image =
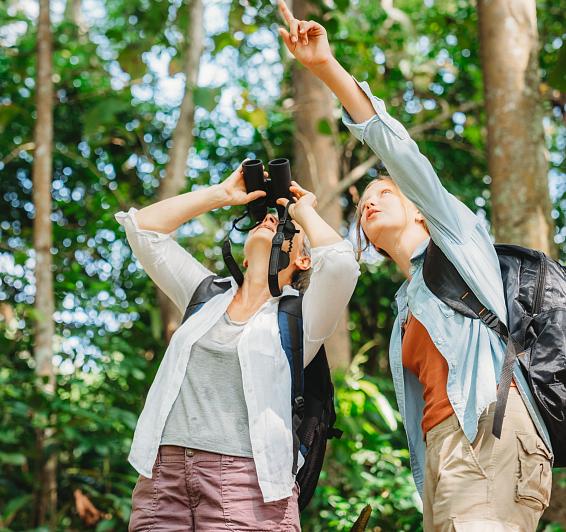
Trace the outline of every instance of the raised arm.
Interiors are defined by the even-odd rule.
[[[360,272],[351,243],[340,236],[316,211],[316,197],[293,181],[290,189],[297,201],[289,207],[290,216],[303,228],[311,246],[312,273],[308,287],[303,297],[304,364],[307,365],[314,357],[322,344],[334,331],[353,293]],[[278,203],[285,205],[288,200],[280,199]]]
[[[242,168],[242,163],[223,183],[199,190],[189,192],[162,200],[141,209],[136,216],[140,228],[167,233],[172,232],[191,219],[214,209],[230,205],[243,205],[266,194],[262,191],[256,191],[248,194],[245,187]]]
[[[478,222],[477,217],[443,187],[429,161],[423,156],[403,125],[388,114],[384,102],[372,95],[367,83],[358,83],[338,62],[332,54],[324,27],[313,21],[299,21],[294,18],[283,0],[279,0],[280,9],[289,29],[280,28],[279,32],[290,52],[307,68],[324,82],[338,97],[346,111],[343,118],[344,123],[357,138],[367,143],[383,162],[389,174],[406,196],[417,205],[428,222],[431,235],[440,244],[446,239],[459,243],[467,239]]]
[[[328,41],[326,29],[321,25],[313,21],[302,21],[295,19],[284,0],[279,0],[278,3],[281,14],[289,29],[279,28],[279,32],[288,49],[297,59],[315,75],[321,79],[335,94],[353,119],[357,122],[364,122],[376,114],[367,97],[347,71],[343,68],[333,55]]]
[[[247,195],[241,166],[228,178],[223,183],[193,192],[189,192],[154,203],[140,210],[132,206],[127,212],[121,211],[115,214],[116,220],[125,227],[127,239],[134,254],[147,274],[154,282],[175,304],[181,313],[184,312],[195,290],[203,279],[213,273],[202,265],[186,250],[176,242],[172,235],[178,227],[195,217],[216,208],[228,205],[240,205],[262,196],[266,192],[258,191]]]

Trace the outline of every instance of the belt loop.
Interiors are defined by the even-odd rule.
[[[161,444],[158,448],[156,459],[156,465],[160,465],[161,463]]]
[[[457,430],[461,428],[461,425],[457,416],[455,412],[451,415],[452,427],[456,430]]]

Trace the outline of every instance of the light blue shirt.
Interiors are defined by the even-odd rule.
[[[421,425],[424,404],[423,388],[416,375],[402,366],[401,325],[406,319],[408,310],[424,325],[435,345],[448,363],[447,395],[465,435],[471,443],[476,437],[479,416],[489,404],[496,400],[496,387],[501,371],[506,346],[499,337],[479,320],[466,317],[456,312],[430,292],[423,280],[422,267],[428,239],[415,250],[411,260],[411,278],[402,285],[396,295],[398,314],[394,324],[389,347],[390,363],[398,405],[407,434],[413,476],[420,496],[423,492],[425,463],[425,445]],[[364,123],[354,123],[347,112],[343,111],[343,122],[357,138],[368,145],[382,161],[391,177],[400,189],[418,208],[425,218],[431,237],[453,264],[484,306],[496,314],[499,319],[506,324],[506,306],[498,259],[489,234],[478,217],[460,201],[444,188],[427,158],[423,156],[403,125],[387,113],[384,102],[373,95],[367,83],[357,83],[371,101],[376,114]],[[540,436],[551,450],[548,432],[517,362],[514,371],[515,381]]]

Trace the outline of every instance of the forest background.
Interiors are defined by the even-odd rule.
[[[5,0],[0,3],[0,459],[0,530],[71,530],[126,531],[137,474],[126,460],[136,420],[167,344],[181,317],[166,297],[155,288],[134,257],[113,214],[221,181],[245,158],[290,157],[295,179],[318,195],[320,213],[344,235],[353,238],[353,210],[365,183],[383,171],[380,161],[341,126],[339,104],[318,81],[288,56],[276,33],[281,21],[273,2],[250,0]],[[359,81],[366,80],[396,118],[406,125],[448,189],[481,216],[497,240],[531,246],[566,261],[565,102],[566,98],[565,0],[294,0],[295,16],[320,21],[326,28],[336,56]],[[373,507],[369,530],[421,530],[420,504],[410,473],[406,438],[395,403],[387,357],[389,333],[394,319],[393,297],[403,278],[390,263],[369,251],[362,256],[362,274],[348,310],[328,346],[335,377],[339,425],[345,432],[341,440],[332,441],[316,496],[301,518],[304,531],[349,530],[366,503]],[[220,209],[181,226],[175,237],[210,269],[224,270],[220,246],[231,220],[242,208]],[[553,497],[539,529],[549,531],[566,530],[566,479],[556,469]]]

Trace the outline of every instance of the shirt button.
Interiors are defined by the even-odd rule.
[[[438,337],[436,341],[438,345],[442,345],[444,342],[444,341],[443,337]]]
[[[419,304],[415,309],[415,313],[416,315],[420,315],[421,313],[421,308]]]
[[[186,455],[190,457],[194,456],[194,451],[190,449],[187,449],[186,451]]]

